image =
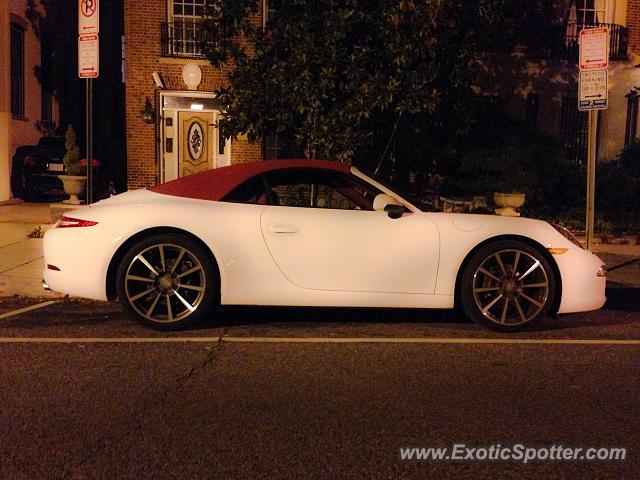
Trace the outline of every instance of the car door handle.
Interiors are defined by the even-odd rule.
[[[273,234],[284,235],[293,235],[299,233],[300,230],[297,226],[289,224],[269,224],[268,227],[269,232]]]

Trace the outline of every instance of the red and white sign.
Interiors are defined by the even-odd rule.
[[[99,0],[78,0],[78,35],[95,34],[99,33]]]
[[[600,69],[607,68],[609,60],[609,28],[596,28],[584,29],[580,31],[579,46],[579,70]]]
[[[98,34],[90,34],[88,35],[80,35],[78,38],[78,74],[80,78],[96,78],[99,74],[99,43]]]

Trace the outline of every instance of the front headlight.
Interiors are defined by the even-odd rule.
[[[568,240],[578,247],[584,250],[584,248],[576,236],[566,228],[558,224],[550,223],[551,226]]]

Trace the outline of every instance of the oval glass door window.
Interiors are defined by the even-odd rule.
[[[202,156],[204,142],[202,129],[199,123],[194,121],[189,128],[188,135],[188,142],[189,152],[191,156],[194,160],[198,160]]]

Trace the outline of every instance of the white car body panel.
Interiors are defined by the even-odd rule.
[[[502,236],[526,237],[543,247],[567,248],[566,253],[553,256],[560,272],[563,287],[559,313],[593,310],[603,306],[605,278],[595,276],[603,262],[594,255],[577,247],[544,221],[494,216],[420,212],[415,206],[395,195],[411,212],[398,219],[390,219],[385,212],[318,209],[241,204],[189,199],[137,189],[70,213],[75,218],[99,222],[93,227],[57,228],[47,231],[44,243],[45,264],[57,267],[60,271],[45,268],[44,279],[51,289],[76,296],[101,300],[107,300],[107,273],[110,261],[121,246],[134,235],[152,228],[165,227],[183,230],[203,241],[214,255],[220,270],[222,304],[255,305],[449,308],[453,306],[456,280],[460,268],[468,254],[481,242]],[[389,194],[393,192],[359,172],[352,172]]]
[[[398,219],[391,219],[385,212],[298,208],[282,206],[267,206],[261,217],[262,233],[270,253],[284,276],[294,284],[305,289],[360,292],[434,294],[438,267],[439,241],[437,228],[429,218],[419,214],[408,213]]]

